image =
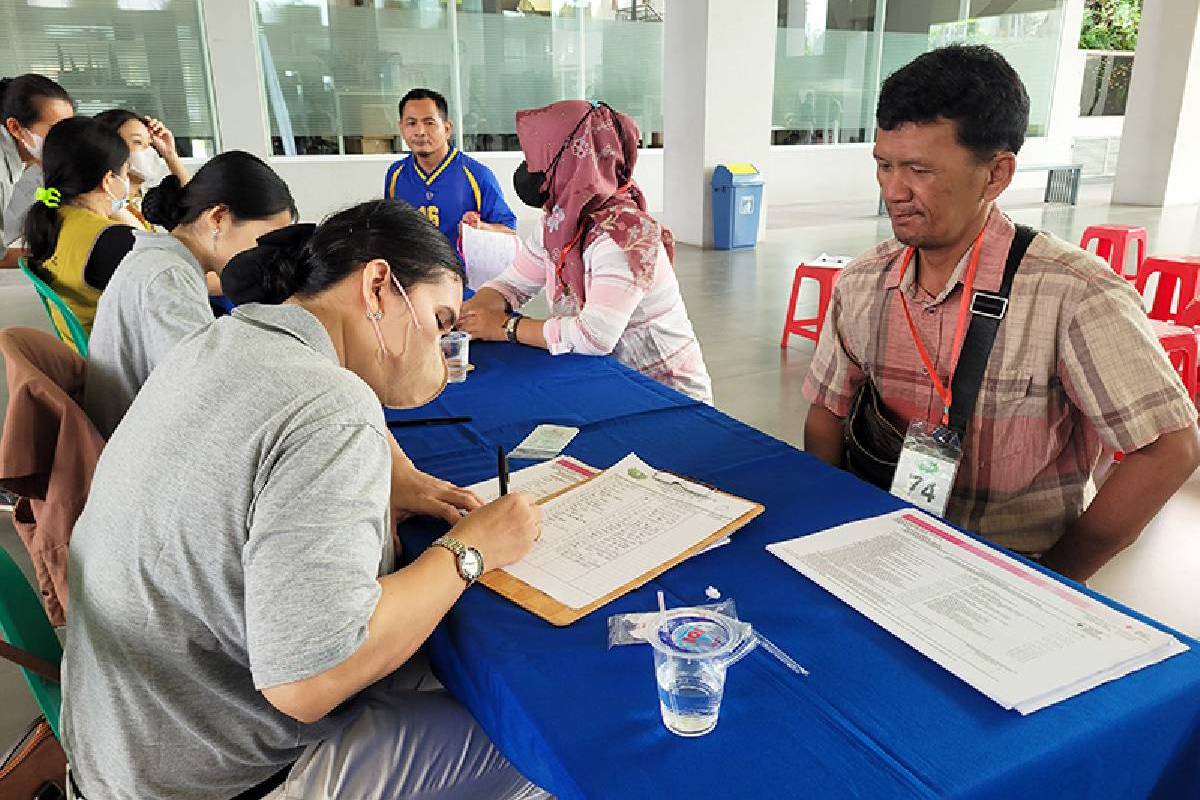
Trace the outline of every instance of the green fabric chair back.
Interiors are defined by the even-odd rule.
[[[7,643],[54,665],[61,664],[62,648],[36,592],[7,551],[0,546],[0,634]],[[21,668],[35,699],[57,737],[59,733],[59,724],[62,696],[60,684],[35,673],[29,669]]]

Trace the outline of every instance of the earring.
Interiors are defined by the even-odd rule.
[[[217,247],[217,242],[219,235],[219,229],[214,227],[212,237],[212,249],[215,255]]]
[[[375,311],[368,311],[366,314],[367,318],[372,321],[375,322],[381,321],[384,317],[384,313],[380,309]]]

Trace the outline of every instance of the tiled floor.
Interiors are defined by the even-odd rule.
[[[727,413],[799,447],[806,408],[800,389],[812,353],[812,343],[795,338],[787,351],[778,346],[794,265],[804,258],[820,254],[855,255],[891,233],[887,221],[874,216],[870,203],[830,203],[819,206],[771,208],[768,239],[752,251],[727,253],[680,246],[676,265],[692,319],[699,334],[715,387],[716,404]],[[1176,495],[1138,542],[1098,574],[1092,583],[1102,591],[1196,637],[1200,633],[1200,481],[1198,474]],[[1085,226],[1108,221],[1143,225],[1148,229],[1152,251],[1200,253],[1200,208],[1193,206],[1160,209],[1110,206],[1108,184],[1085,185],[1078,207],[1043,206],[1038,193],[1022,193],[1004,200],[1013,218],[1077,242]],[[0,747],[16,736],[36,711],[14,668],[0,662]],[[0,325],[41,323],[40,311],[31,293],[5,287],[8,276],[0,275]],[[0,522],[0,544],[27,561],[7,519]],[[816,294],[810,287],[802,297],[802,311],[813,312]]]

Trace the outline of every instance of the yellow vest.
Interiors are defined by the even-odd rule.
[[[87,284],[84,278],[85,267],[98,238],[103,231],[116,223],[89,210],[75,206],[63,205],[58,211],[62,223],[54,253],[41,265],[43,272],[50,273],[48,283],[74,313],[85,330],[90,334],[101,291]],[[55,312],[52,316],[55,327],[66,342],[71,340],[65,321]]]

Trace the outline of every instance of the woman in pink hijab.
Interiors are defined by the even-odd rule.
[[[632,179],[639,135],[635,121],[605,105],[565,100],[542,108],[516,113],[517,133],[526,158],[514,175],[514,188],[525,203],[544,211],[539,229],[518,250],[514,265],[463,304],[459,327],[477,339],[516,342],[546,349],[553,354],[612,355],[630,367],[703,402],[711,402],[711,384],[697,340],[686,311],[673,267],[674,246],[671,232],[646,213],[645,197]],[[551,318],[542,321],[513,313],[545,287],[551,307]]]

